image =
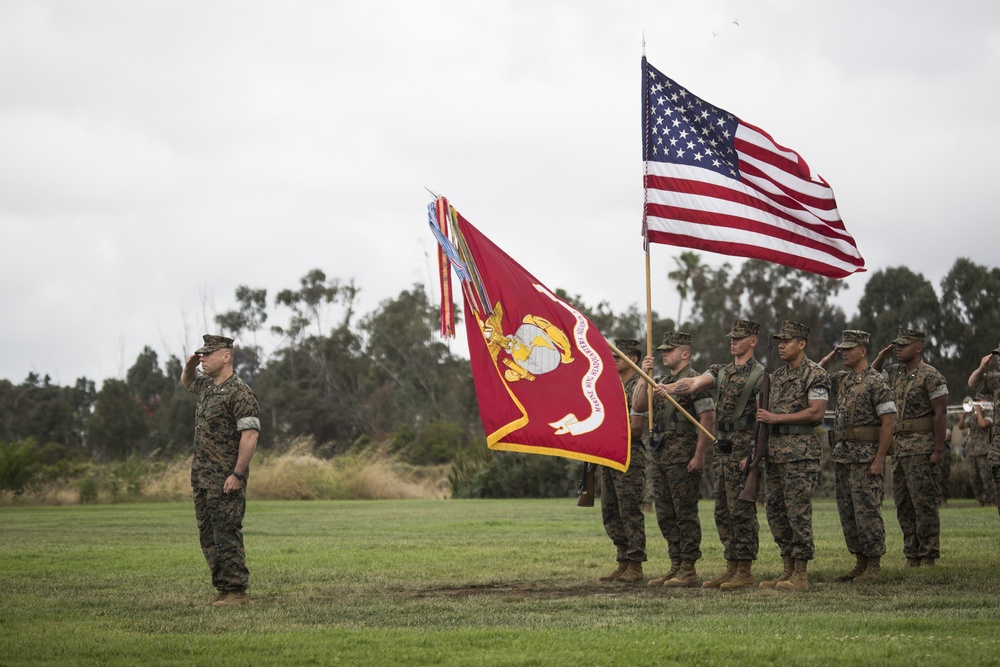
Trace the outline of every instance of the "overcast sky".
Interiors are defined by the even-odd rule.
[[[844,307],[852,315],[870,272],[905,264],[937,285],[958,256],[996,266],[996,158],[1000,151],[1000,3],[990,0],[936,3],[889,0],[524,1],[190,2],[0,0],[0,377],[19,383],[31,370],[61,383],[122,376],[145,344],[165,357],[191,353],[216,313],[234,308],[237,285],[267,288],[270,299],[314,267],[360,286],[360,314],[418,282],[434,289],[434,241],[426,226],[427,187],[448,197],[463,215],[547,285],[581,294],[588,304],[607,299],[616,310],[644,302],[644,260],[640,235],[642,200],[640,60],[644,35],[649,62],[696,94],[769,132],[777,142],[798,151],[835,189],[842,216],[870,271],[848,278]],[[680,248],[653,246],[653,308],[672,317],[677,311],[677,291],[664,278]],[[272,308],[269,324],[286,322],[286,312]],[[706,255],[713,266],[728,258]]]

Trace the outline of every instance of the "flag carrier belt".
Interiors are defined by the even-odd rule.
[[[780,425],[773,425],[771,431],[771,435],[791,435],[795,434],[800,435],[813,434],[817,425],[804,425],[792,424],[790,425],[782,424]]]
[[[841,430],[834,430],[834,435],[835,441],[844,441],[866,443],[879,443],[881,427],[877,426],[851,426]]]
[[[914,433],[929,432],[933,431],[933,416],[926,416],[918,418],[901,420],[896,423],[895,433]]]
[[[670,422],[663,425],[661,430],[654,431],[654,437],[662,436],[669,432],[696,432],[697,428],[693,424],[685,422]]]
[[[718,434],[718,439],[726,441],[731,440],[734,434],[740,432],[750,432],[756,427],[756,420],[748,419],[734,421],[732,420],[723,420],[716,423]]]

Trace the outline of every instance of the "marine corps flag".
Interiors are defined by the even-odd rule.
[[[603,335],[585,316],[553,293],[469,223],[442,196],[428,206],[430,226],[439,243],[440,276],[442,283],[442,332],[452,330],[450,264],[459,279],[464,297],[467,333],[474,383],[488,446],[493,449],[559,456],[608,466],[623,471],[628,468],[630,448],[629,418],[625,396],[612,353]]]

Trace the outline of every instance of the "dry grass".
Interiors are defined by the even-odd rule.
[[[299,439],[286,453],[273,457],[263,457],[253,469],[248,492],[250,498],[281,500],[321,499],[326,500],[349,499],[435,499],[448,497],[450,490],[447,480],[449,466],[413,466],[396,460],[379,447],[374,447],[360,454],[347,455],[328,460],[315,457],[310,439]]]
[[[251,467],[248,495],[251,500],[339,500],[442,499],[450,496],[449,466],[415,466],[399,461],[377,445],[361,453],[326,459],[315,456],[312,440],[299,438],[283,453],[274,455],[259,451]],[[35,486],[19,496],[0,491],[0,505],[66,505],[84,502],[98,504],[140,500],[159,501],[191,500],[192,495],[190,482],[191,456],[166,462],[135,461],[92,466],[77,479],[62,479]]]

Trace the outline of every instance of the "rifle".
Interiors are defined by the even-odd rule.
[[[741,483],[741,490],[738,498],[743,501],[756,502],[758,493],[760,469],[761,462],[765,460],[771,425],[758,422],[755,426],[746,465],[743,470],[743,477]],[[770,360],[772,348],[772,339],[769,338],[762,385],[761,398],[759,405],[760,409],[769,410],[770,398]]]
[[[578,495],[577,506],[584,507],[593,507],[595,503],[595,471],[596,465],[588,462],[583,463],[582,473]]]

